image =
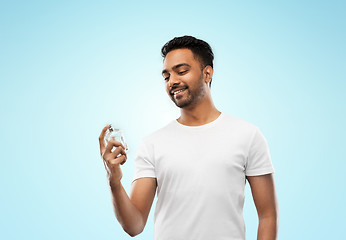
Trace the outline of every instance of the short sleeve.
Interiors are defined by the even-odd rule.
[[[245,170],[245,175],[248,176],[253,176],[274,173],[275,171],[272,164],[269,148],[266,140],[262,133],[259,129],[260,128],[256,127],[252,140],[250,144],[248,156],[246,163]]]
[[[154,161],[152,157],[151,157],[149,153],[146,145],[144,141],[142,141],[138,148],[136,156],[134,162],[134,175],[133,182],[137,179],[145,177],[149,177],[156,178]]]

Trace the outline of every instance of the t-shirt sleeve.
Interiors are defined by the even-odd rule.
[[[257,126],[251,142],[249,149],[248,157],[246,162],[245,171],[245,175],[248,176],[253,176],[274,173],[275,171],[272,164],[269,148],[266,140],[262,133]]]
[[[136,156],[134,162],[134,177],[132,182],[139,178],[148,177],[156,178],[154,160],[150,154],[149,153],[146,145],[144,141],[142,141],[138,148]]]

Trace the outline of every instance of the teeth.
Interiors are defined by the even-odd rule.
[[[181,89],[181,90],[174,92],[174,95],[176,95],[176,94],[181,92],[185,89]]]

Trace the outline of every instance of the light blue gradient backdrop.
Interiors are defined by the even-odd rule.
[[[346,195],[345,185],[345,104],[346,22],[344,1],[218,1],[125,2],[106,1],[2,1],[0,5],[0,51],[1,158],[0,239],[152,239],[154,204],[144,232],[135,238],[131,238],[124,232],[114,216],[104,168],[99,154],[98,137],[103,126],[110,121],[116,122],[125,132],[130,148],[128,161],[123,167],[123,186],[129,192],[133,175],[133,161],[139,143],[142,138],[179,116],[179,111],[166,95],[161,75],[162,63],[160,49],[165,42],[176,36],[193,35],[210,43],[215,53],[215,72],[212,85],[212,93],[217,109],[257,125],[267,138],[276,172],[275,177],[280,208],[280,220],[279,239],[339,239],[345,235]],[[247,187],[244,213],[247,229],[247,239],[255,239],[258,222],[250,191]]]

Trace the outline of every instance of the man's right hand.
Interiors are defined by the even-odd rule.
[[[114,139],[111,139],[106,145],[104,140],[105,134],[109,126],[110,125],[106,125],[102,130],[102,131],[99,137],[100,151],[101,156],[107,173],[107,176],[109,180],[111,186],[119,186],[122,176],[122,172],[120,167],[120,163],[122,165],[126,162],[127,158],[126,152],[124,151],[125,147],[119,142]]]
[[[120,142],[113,140],[109,141],[107,145],[106,144],[104,138],[109,125],[106,125],[103,129],[99,137],[100,151],[108,176],[112,194],[112,201],[116,217],[123,228],[131,237],[135,236],[142,232],[144,228],[155,196],[157,185],[156,178],[146,177],[136,179],[132,184],[130,197],[128,196],[121,183],[122,173],[120,166],[126,162],[127,158],[124,146]]]

